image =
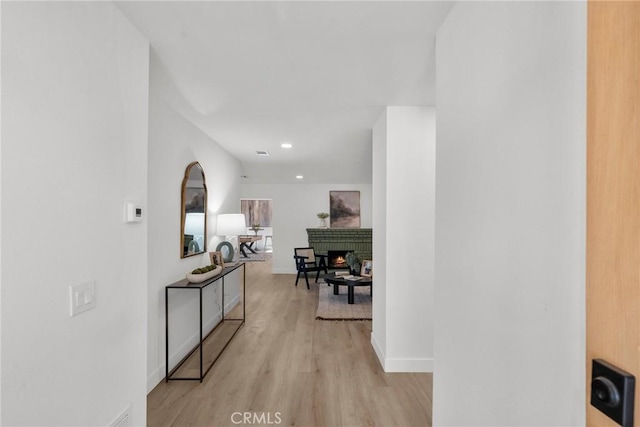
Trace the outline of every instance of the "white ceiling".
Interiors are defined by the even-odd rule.
[[[174,80],[178,93],[172,102],[175,109],[239,159],[247,176],[242,182],[267,183],[296,183],[295,175],[304,175],[306,183],[371,183],[371,129],[386,105],[435,105],[435,33],[452,6],[453,2],[201,2],[119,2],[118,6],[149,40],[153,50]],[[268,150],[271,157],[257,157],[255,150]],[[294,145],[289,151],[279,147],[283,141]]]

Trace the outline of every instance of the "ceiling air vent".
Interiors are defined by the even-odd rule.
[[[269,156],[269,153],[267,151],[261,150],[257,150],[256,153],[257,155],[262,156]]]

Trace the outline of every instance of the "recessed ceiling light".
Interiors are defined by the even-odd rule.
[[[261,150],[256,150],[256,154],[260,156],[269,156],[269,153],[267,151]]]
[[[287,149],[292,148],[292,144],[288,143],[282,143],[281,146],[282,148],[286,148]]]
[[[305,178],[301,175],[298,175],[297,174],[296,179],[302,179]]]

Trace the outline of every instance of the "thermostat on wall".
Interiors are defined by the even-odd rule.
[[[143,218],[143,208],[141,204],[136,202],[128,201],[123,202],[123,216],[124,222],[128,223],[137,222],[142,222]]]

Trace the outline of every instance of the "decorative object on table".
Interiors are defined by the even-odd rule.
[[[372,278],[373,276],[373,264],[372,260],[363,260],[360,275],[364,277],[367,277]]]
[[[256,224],[252,224],[251,229],[255,234],[257,236],[259,231],[263,230],[264,229],[260,228],[260,224],[258,223],[254,223]]]
[[[225,236],[231,247],[227,246],[222,246],[222,243],[217,246],[216,251],[222,251],[223,253],[225,262],[233,262],[237,258],[238,250],[238,241],[237,236],[246,234],[246,226],[244,214],[219,214],[217,222],[217,235]],[[227,249],[226,255],[224,247],[228,248]]]
[[[221,273],[223,267],[212,264],[201,268],[195,269],[186,275],[187,280],[192,283],[200,283],[213,277]]]
[[[361,270],[362,260],[356,252],[348,252],[345,257],[348,267],[349,265],[350,274],[356,276],[360,275]]]
[[[202,168],[198,162],[193,162],[187,166],[182,183],[181,200],[180,248],[180,257],[184,258],[206,252],[206,238],[207,220],[206,216],[207,208],[207,190],[204,173]]]
[[[246,219],[246,226],[250,227],[254,224],[259,224],[259,226],[263,228],[272,226],[272,199],[241,199],[241,213],[245,215]]]
[[[223,268],[224,268],[224,259],[223,255],[221,251],[218,251],[214,252],[209,252],[209,253],[211,264],[217,265]]]
[[[232,263],[232,260],[234,256],[234,250],[233,245],[229,242],[225,241],[223,241],[218,244],[215,251],[222,253],[223,261],[227,263]]]
[[[328,228],[327,223],[327,219],[329,216],[329,214],[325,212],[321,212],[317,214],[317,216],[321,221],[319,228]]]
[[[330,191],[330,228],[360,228],[360,191]]]

